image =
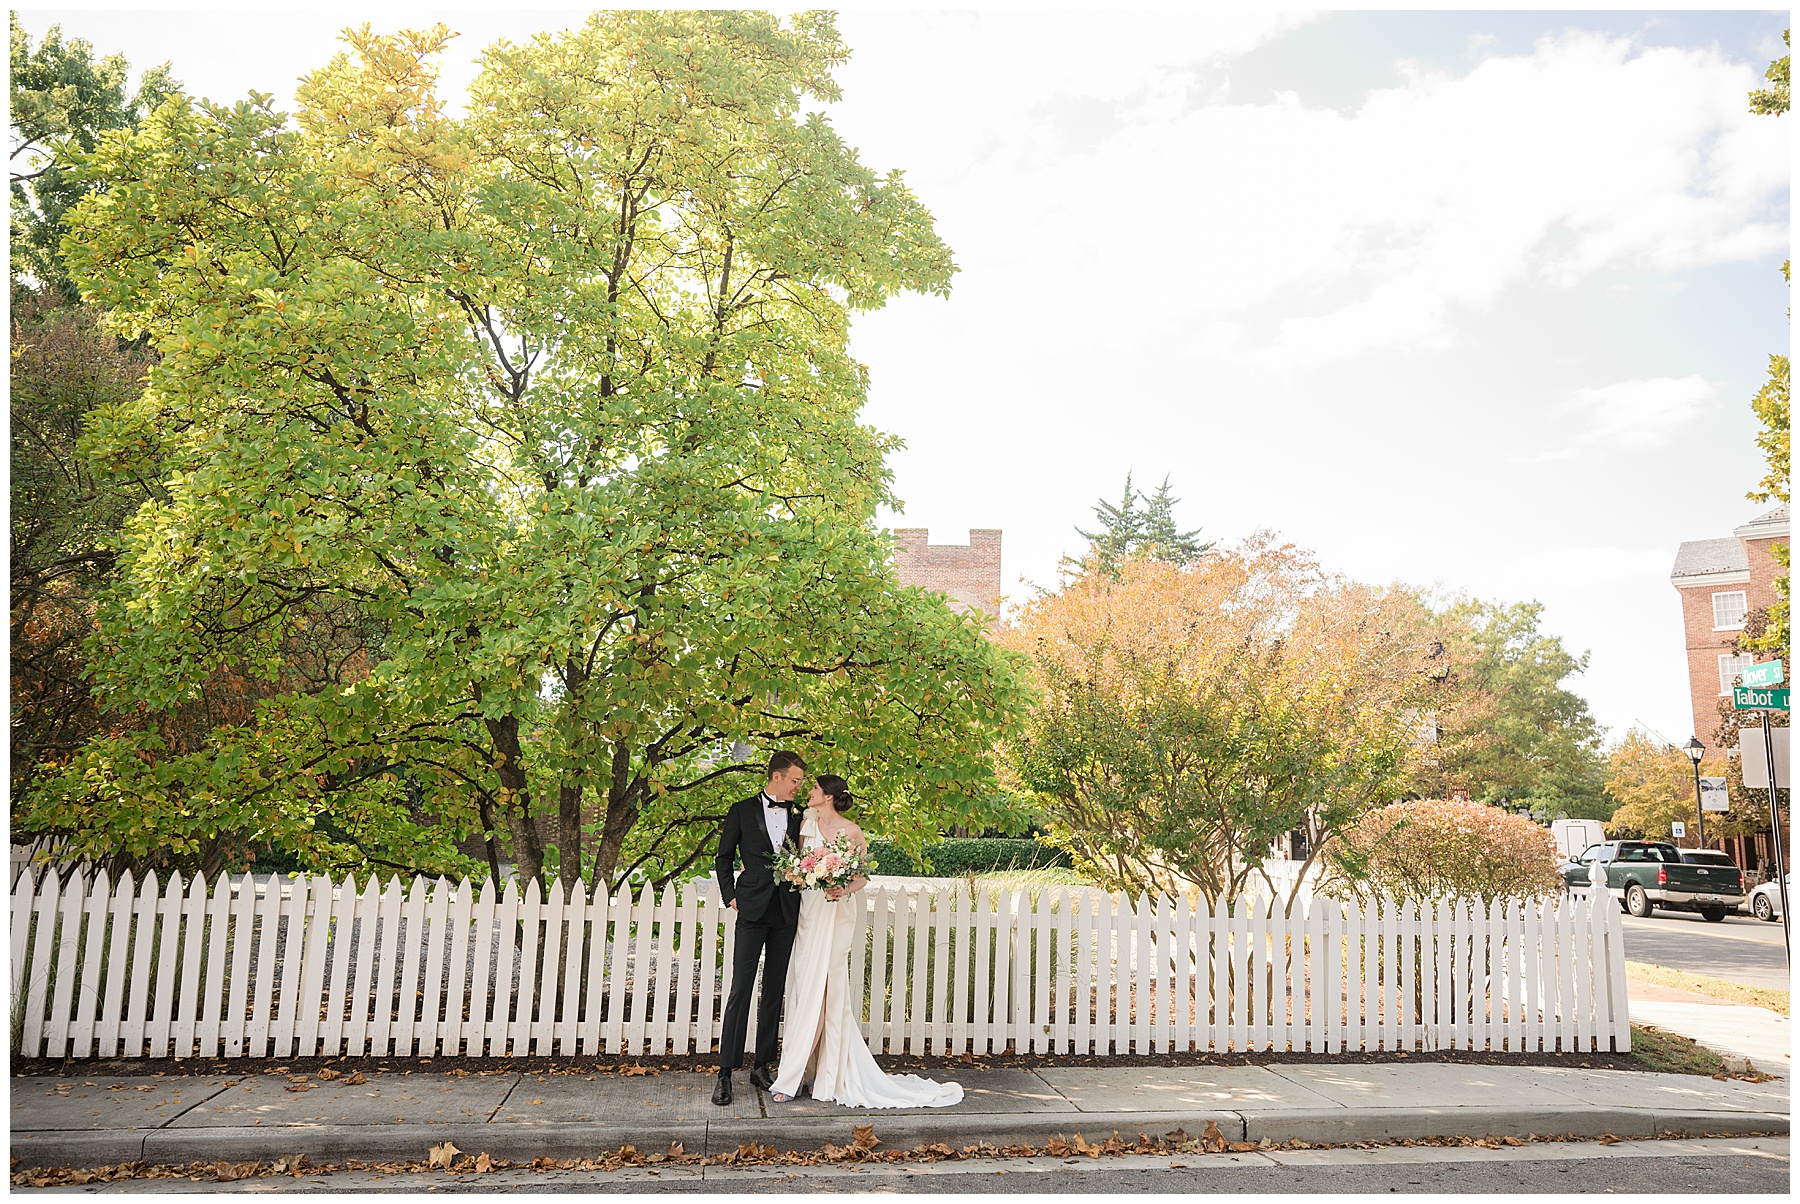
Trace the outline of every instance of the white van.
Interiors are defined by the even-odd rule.
[[[1573,860],[1592,845],[1604,842],[1606,838],[1602,822],[1597,820],[1580,820],[1560,819],[1553,822],[1552,829],[1558,852],[1566,860]]]

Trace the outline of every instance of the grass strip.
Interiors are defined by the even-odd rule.
[[[1761,1007],[1790,1017],[1790,992],[1734,982],[1652,964],[1626,960],[1627,978],[1655,985],[1684,990],[1717,998],[1725,1002]]]

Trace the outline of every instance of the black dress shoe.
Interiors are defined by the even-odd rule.
[[[749,1080],[752,1086],[765,1091],[771,1090],[774,1082],[774,1076],[767,1064],[759,1064],[753,1068],[749,1075]]]
[[[718,1075],[715,1088],[711,1098],[714,1105],[727,1106],[733,1102],[733,1096],[730,1070],[721,1070]]]

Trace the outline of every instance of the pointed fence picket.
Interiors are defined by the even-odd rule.
[[[16,878],[11,905],[16,1057],[590,1055],[706,1054],[717,1045],[736,929],[709,879],[618,891],[461,881],[344,878],[141,879],[31,868]],[[847,980],[865,1002],[861,1027],[874,1052],[1075,1055],[1182,1050],[1472,1049],[1569,1052],[1630,1048],[1622,927],[1616,909],[1579,900],[1342,904],[1322,897],[1217,901],[1063,888],[991,891],[948,880],[877,884],[842,905],[855,917]]]

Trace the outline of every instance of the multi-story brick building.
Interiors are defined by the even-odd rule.
[[[992,616],[999,615],[1001,592],[1001,531],[996,529],[971,529],[968,544],[930,544],[928,528],[895,529],[895,570],[900,584],[926,587],[944,593],[956,610],[978,609]]]
[[[1756,658],[1735,654],[1734,645],[1749,615],[1777,600],[1774,583],[1783,571],[1771,555],[1776,541],[1786,542],[1789,535],[1789,506],[1782,505],[1737,528],[1729,538],[1682,542],[1670,578],[1681,597],[1694,735],[1709,744],[1717,724],[1717,700],[1730,694],[1735,675]]]
[[[1783,571],[1773,557],[1773,547],[1789,538],[1789,506],[1780,506],[1735,529],[1730,538],[1682,542],[1670,578],[1681,597],[1687,658],[1693,734],[1710,747],[1717,743],[1720,700],[1730,695],[1737,673],[1760,658],[1735,653],[1735,642],[1752,614],[1771,605],[1778,597],[1774,584]],[[1767,825],[1751,836],[1711,840],[1748,871],[1773,863],[1773,840]]]

